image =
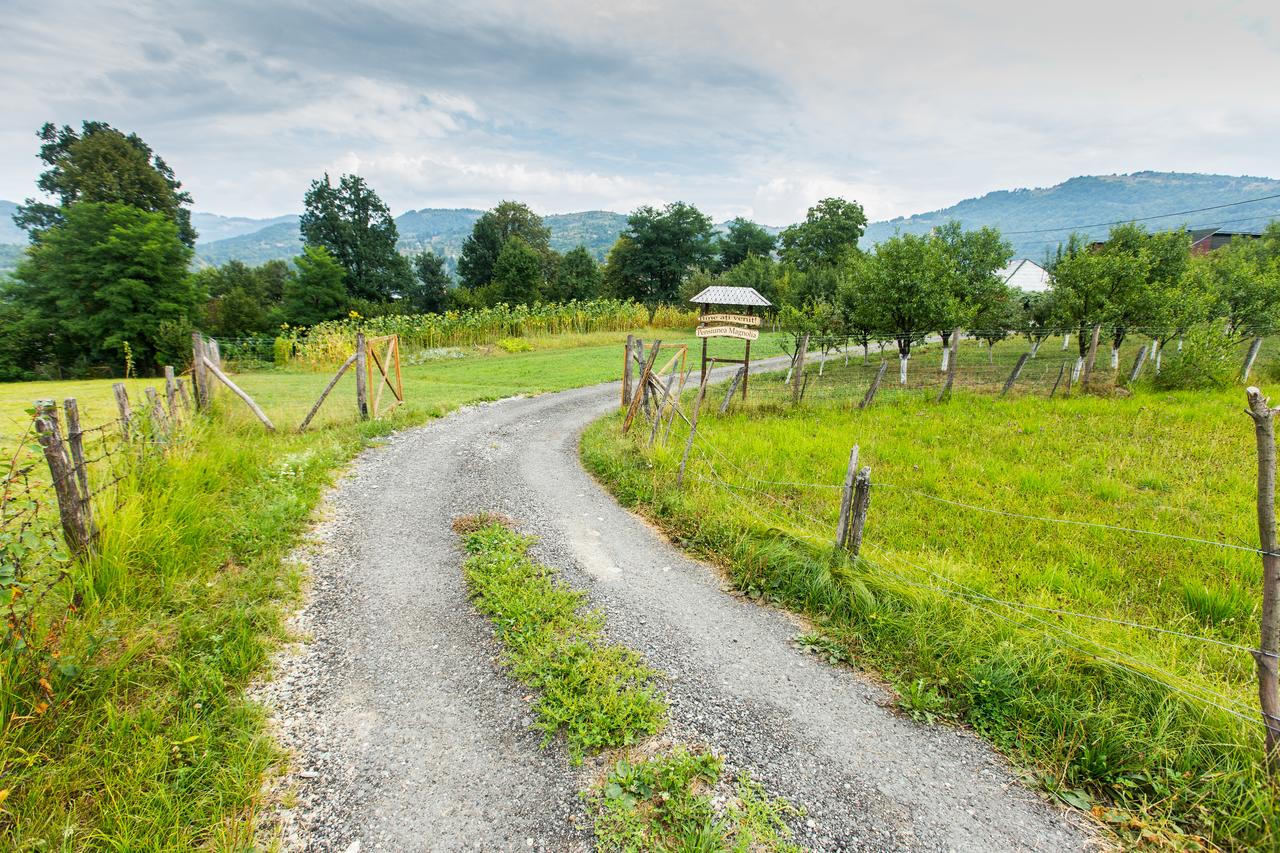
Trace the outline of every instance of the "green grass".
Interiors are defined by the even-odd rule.
[[[458,519],[470,557],[462,567],[475,607],[491,619],[498,639],[504,648],[503,662],[516,679],[539,694],[533,707],[546,745],[562,733],[574,764],[580,764],[585,754],[632,744],[659,731],[664,721],[665,701],[655,683],[656,673],[634,652],[604,639],[602,613],[584,608],[585,595],[555,580],[553,571],[526,556],[532,540],[519,535],[504,525],[482,517]]]
[[[963,720],[1012,756],[1046,789],[1077,805],[1098,805],[1131,840],[1147,832],[1193,845],[1197,836],[1236,850],[1280,847],[1276,801],[1262,771],[1252,658],[1246,653],[1093,620],[964,601],[926,588],[963,586],[992,598],[1149,624],[1247,646],[1256,645],[1260,593],[1257,555],[1192,543],[987,514],[928,500],[915,492],[1011,512],[1120,525],[1256,547],[1253,428],[1243,411],[1244,391],[1047,399],[1026,394],[1005,399],[959,391],[948,404],[935,405],[933,392],[894,391],[861,413],[852,407],[865,385],[836,382],[828,369],[830,394],[811,396],[796,410],[761,377],[750,405],[700,422],[699,440],[683,491],[673,485],[685,433],[677,427],[669,446],[645,449],[611,416],[589,427],[582,442],[583,461],[625,504],[644,511],[687,548],[726,565],[741,590],[816,617],[822,640],[808,639],[809,647],[837,644],[899,685],[904,710],[923,719]],[[862,561],[853,564],[832,554],[839,490],[782,484],[839,484],[853,443],[872,472],[873,490]],[[1248,723],[1171,689],[1163,681],[1220,694],[1250,717]],[[1151,680],[1103,661],[1123,653]]]

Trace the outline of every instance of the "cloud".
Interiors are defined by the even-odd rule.
[[[785,225],[826,194],[856,198],[874,219],[931,209],[993,189],[1052,184],[1076,174],[1154,169],[1276,174],[1280,100],[1258,96],[1268,80],[1280,79],[1280,10],[1262,0],[1238,0],[1225,8],[1172,0],[1156,16],[1142,6],[1083,0],[1068,12],[1003,0],[956,6],[909,0],[868,11],[849,3],[745,4],[728,0],[640,0],[622,5],[583,0],[481,0],[466,4],[404,0],[237,0],[176,6],[147,0],[106,0],[88,7],[72,0],[9,0],[0,65],[10,93],[0,125],[0,198],[30,196],[36,171],[34,130],[47,120],[70,123],[93,117],[139,133],[172,164],[204,210],[254,215],[295,211],[308,182],[326,169],[359,168],[395,209],[462,204],[486,207],[505,197],[520,197],[545,212],[686,200],[717,216],[744,215]]]

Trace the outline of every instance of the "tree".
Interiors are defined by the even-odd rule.
[[[306,245],[323,246],[344,269],[347,290],[350,297],[378,302],[387,302],[411,288],[412,277],[407,260],[397,252],[398,231],[389,210],[372,188],[359,175],[342,175],[337,186],[332,185],[327,172],[321,180],[313,181],[304,199],[305,211],[301,218],[300,229]]]
[[[175,224],[182,244],[194,247],[197,234],[192,226],[189,207],[192,200],[167,164],[136,134],[127,135],[104,122],[84,121],[80,132],[69,126],[58,127],[46,122],[37,135],[43,142],[38,157],[48,168],[36,179],[39,190],[58,199],[57,205],[28,198],[15,214],[14,221],[35,239],[64,220],[67,209],[79,202],[120,204],[163,215]]]
[[[652,316],[658,305],[676,303],[679,299],[682,282],[693,268],[709,265],[713,258],[713,228],[710,218],[691,205],[676,201],[659,210],[647,205],[630,214],[626,231],[610,253],[606,277],[618,297],[635,299],[647,306]]]
[[[443,313],[446,308],[450,279],[445,267],[445,259],[429,251],[414,256],[413,265],[416,282],[404,296],[412,311],[419,313]]]
[[[1012,329],[1013,315],[1007,304],[1010,293],[998,273],[1010,262],[1014,249],[1001,235],[998,229],[987,227],[965,231],[959,221],[953,220],[938,228],[935,237],[949,256],[954,270],[953,313],[942,318],[942,324],[936,331],[942,336],[943,352],[943,370],[947,369],[949,337],[956,327],[968,326],[990,345],[1006,336]],[[986,331],[1000,337],[983,337]]]
[[[585,246],[580,245],[564,255],[559,264],[552,295],[557,301],[586,300],[596,298],[601,294],[603,278],[599,266]]]
[[[517,235],[530,247],[542,253],[550,252],[550,232],[540,217],[524,204],[513,201],[504,201],[479,217],[473,226],[472,233],[464,241],[458,263],[459,280],[463,287],[473,289],[483,287],[492,281],[498,257],[509,238]]]
[[[802,270],[818,267],[832,267],[838,264],[844,255],[856,248],[867,224],[866,214],[858,203],[834,197],[824,199],[808,210],[805,221],[784,229],[780,235],[782,259]]]
[[[1124,299],[1146,275],[1141,259],[1128,253],[1095,251],[1082,236],[1073,234],[1064,245],[1060,245],[1048,268],[1051,275],[1051,287],[1061,318],[1078,332],[1079,359],[1084,359],[1091,343],[1093,327],[1107,322],[1124,313],[1116,307],[1117,300]]]
[[[846,265],[851,288],[847,301],[865,314],[858,321],[862,327],[891,335],[897,344],[900,358],[900,382],[906,383],[908,362],[913,344],[923,340],[927,332],[940,327],[941,319],[955,314],[956,274],[951,256],[942,241],[929,236],[900,234],[878,244],[875,254],[867,258],[852,255]]]
[[[347,303],[347,290],[344,282],[345,270],[323,246],[305,246],[302,254],[294,259],[296,273],[285,280],[283,299],[285,316],[291,325],[308,326],[342,316]]]
[[[522,304],[533,304],[541,299],[543,291],[543,256],[521,237],[517,235],[507,239],[494,265],[493,274],[494,299],[511,305]]]
[[[749,255],[741,262],[725,271],[721,278],[726,285],[752,288],[776,307],[780,302],[777,284],[777,264],[769,255]]]
[[[119,363],[126,341],[138,366],[147,370],[156,369],[157,329],[162,320],[186,320],[198,309],[200,296],[187,269],[192,251],[183,243],[176,223],[167,215],[117,203],[79,202],[61,210],[61,221],[43,231],[17,269],[13,299],[47,320],[53,357],[63,366]]]
[[[1014,296],[1017,307],[1017,317],[1018,329],[1032,345],[1031,357],[1035,357],[1042,343],[1052,332],[1056,323],[1058,308],[1052,291],[1019,291]]]
[[[719,269],[723,271],[733,268],[751,257],[770,258],[778,239],[759,225],[742,217],[737,217],[728,223],[727,233],[720,236],[716,244],[719,257]]]
[[[1165,296],[1173,294],[1189,263],[1190,238],[1184,229],[1150,234],[1139,224],[1130,223],[1112,228],[1107,242],[1100,251],[1118,260],[1113,267],[1114,276],[1109,321],[1112,326],[1111,364],[1113,369],[1118,367],[1119,349],[1131,327],[1148,326],[1158,339],[1160,329],[1154,328],[1160,316],[1166,313],[1160,303]]]

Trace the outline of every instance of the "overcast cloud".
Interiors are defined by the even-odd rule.
[[[138,133],[169,161],[205,212],[261,216],[298,211],[308,181],[325,171],[364,174],[396,212],[418,207],[488,206],[513,197],[547,213],[687,200],[719,218],[742,214],[773,225],[792,222],[820,196],[840,195],[862,201],[873,220],[928,210],[995,189],[1051,185],[1074,175],[1154,169],[1280,176],[1280,5],[1270,0],[1230,2],[1084,2],[1050,8],[1032,3],[668,2],[664,0],[428,3],[407,0],[179,3],[0,0],[0,66],[6,93],[0,120],[0,199],[29,197],[38,168],[34,132],[46,119],[68,124],[92,117]]]

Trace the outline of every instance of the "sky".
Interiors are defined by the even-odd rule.
[[[397,214],[412,207],[490,207],[503,199],[520,199],[542,214],[688,201],[719,220],[739,215],[777,226],[796,221],[820,198],[835,195],[860,201],[872,220],[932,210],[993,190],[1052,185],[1075,175],[1160,170],[1280,177],[1280,4],[1273,0],[1037,3],[1015,2],[753,2],[741,0],[521,1],[192,0],[188,2],[0,0],[0,78],[6,82],[0,121],[0,198],[19,200],[34,194],[39,125],[96,119],[139,134],[172,166],[203,212],[261,217],[297,212],[308,183],[325,172],[362,174]]]

